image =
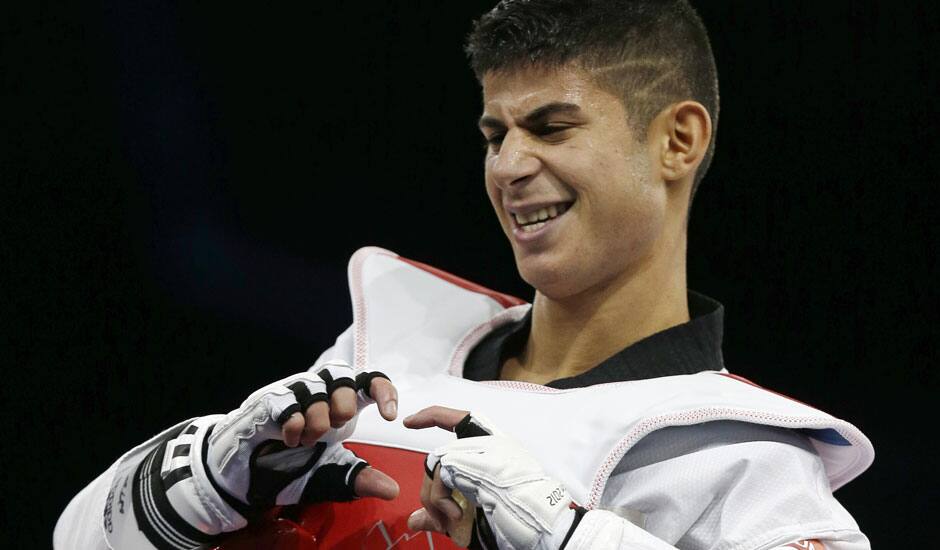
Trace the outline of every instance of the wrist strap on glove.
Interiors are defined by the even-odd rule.
[[[572,503],[569,511],[557,516],[553,535],[541,543],[553,548],[557,545],[558,550],[563,550],[580,523],[587,510]],[[490,550],[499,548],[499,540],[488,520],[487,515],[481,507],[476,507],[470,541],[468,548],[472,550]],[[475,418],[469,413],[453,428],[457,438],[461,439],[499,435],[497,431],[489,427],[487,420],[480,418]],[[433,478],[434,469],[438,463],[438,459],[430,455],[424,466],[429,477]]]
[[[180,500],[187,488],[182,485],[192,485],[192,465],[187,462],[188,452],[198,428],[197,424],[191,424],[168,435],[167,441],[152,450],[139,465],[133,477],[132,495],[133,507],[137,525],[153,546],[161,550],[183,550],[195,548],[213,541],[216,537],[196,528],[180,514],[179,507],[173,505],[172,500]],[[177,443],[171,447],[170,442]]]

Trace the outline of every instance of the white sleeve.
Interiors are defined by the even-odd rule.
[[[130,479],[145,456],[163,442],[168,434],[177,431],[193,420],[191,419],[166,430],[122,456],[106,471],[89,484],[72,499],[57,521],[53,535],[53,546],[55,550],[79,549],[84,550],[122,550],[126,549],[143,550],[154,548],[138,529],[132,503]]]
[[[691,550],[707,550],[720,542],[723,547],[746,550],[767,550],[806,540],[819,540],[827,550],[868,550],[870,545],[851,516],[833,496],[821,460],[806,437],[790,430],[730,421],[719,421],[704,424],[666,428],[650,434],[631,449],[623,458],[607,483],[599,508],[611,512],[604,521],[619,519],[633,526],[601,528],[602,518],[586,514],[582,521],[590,519],[587,531],[606,538],[619,529],[626,541],[636,530],[642,530],[666,544]]]
[[[76,548],[91,550],[105,550],[110,549],[105,540],[102,519],[102,513],[116,466],[112,465],[108,470],[103,473],[75,496],[63,512],[56,523],[53,535],[53,547],[57,550]]]

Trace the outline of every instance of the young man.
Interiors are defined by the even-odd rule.
[[[380,535],[385,546],[449,544],[439,535],[394,532],[405,520],[412,530],[447,533],[480,548],[742,548],[869,549],[866,537],[830,493],[868,467],[873,456],[869,441],[850,424],[726,374],[720,355],[722,306],[685,288],[686,227],[690,203],[711,159],[718,112],[717,76],[705,29],[686,0],[504,1],[478,22],[467,43],[471,61],[483,87],[486,190],[512,247],[520,275],[537,290],[532,306],[376,248],[358,251],[349,265],[354,322],[309,370],[256,391],[234,412],[186,421],[129,452],[71,502],[55,531],[56,548],[192,548],[215,541],[220,533],[236,531],[273,506],[345,501],[369,495],[392,501],[391,508],[377,508],[374,499],[314,507],[292,516],[325,547],[363,547]],[[344,441],[371,460],[374,470],[344,447]],[[400,397],[404,424],[396,423]]]

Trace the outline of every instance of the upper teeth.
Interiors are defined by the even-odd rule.
[[[514,213],[513,215],[517,223],[521,225],[542,221],[556,217],[565,212],[565,205],[561,204],[562,205],[552,205],[526,214]]]

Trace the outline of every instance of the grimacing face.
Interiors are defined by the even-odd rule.
[[[483,113],[479,126],[488,144],[485,159],[485,187],[502,227],[511,244],[521,277],[549,298],[562,299],[618,282],[643,266],[653,256],[665,219],[666,188],[655,169],[654,155],[645,138],[638,141],[628,126],[626,109],[620,99],[595,85],[587,72],[571,65],[555,69],[526,69],[486,73],[483,80]]]

